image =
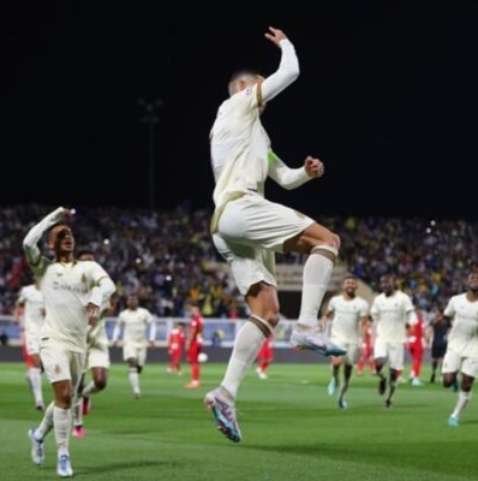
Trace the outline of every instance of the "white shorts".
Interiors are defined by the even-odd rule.
[[[348,342],[343,339],[337,338],[333,336],[331,338],[331,342],[346,351],[346,355],[342,356],[346,364],[350,365],[354,365],[358,359],[359,348],[359,344],[356,342]]]
[[[445,356],[443,360],[442,369],[443,374],[455,373],[460,371],[464,374],[471,377],[476,378],[478,374],[478,359],[464,357],[452,349],[447,349]]]
[[[108,347],[107,345],[98,343],[88,348],[87,354],[87,360],[86,365],[87,369],[100,368],[109,369],[110,365],[110,359]]]
[[[279,204],[268,201],[259,195],[250,193],[227,204],[219,220],[218,227],[218,232],[213,235],[213,241],[217,249],[231,267],[232,273],[240,292],[245,296],[251,286],[263,281],[276,287],[275,270],[275,257],[274,252],[282,252],[284,243],[291,238],[301,233],[314,223],[312,219],[294,210]]]
[[[32,330],[24,330],[24,337],[25,349],[28,355],[39,355],[40,351],[40,335],[38,331]]]
[[[50,383],[68,380],[71,382],[75,393],[82,375],[85,359],[84,353],[72,351],[60,344],[50,339],[41,342],[40,347],[40,355],[43,367]]]
[[[128,343],[123,345],[123,358],[126,362],[129,359],[135,359],[140,367],[145,365],[147,353],[147,348],[144,346],[139,346],[135,344]]]
[[[402,370],[404,367],[404,358],[405,352],[403,343],[394,343],[383,341],[376,339],[374,346],[374,359],[388,359],[390,367],[395,370]]]

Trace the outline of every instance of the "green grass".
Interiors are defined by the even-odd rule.
[[[223,365],[208,364],[204,368],[204,388],[193,392],[183,389],[185,378],[171,377],[165,373],[164,366],[148,365],[141,379],[144,395],[140,401],[131,399],[125,367],[113,366],[109,388],[94,399],[94,411],[85,419],[89,436],[83,440],[71,439],[72,464],[77,478],[94,481],[100,480],[263,481],[354,480],[403,481],[407,480],[440,481],[478,480],[478,403],[472,400],[459,429],[448,428],[446,421],[457,396],[437,386],[414,388],[404,384],[398,388],[394,409],[386,410],[376,392],[376,380],[368,375],[354,379],[349,395],[350,410],[343,412],[336,409],[335,399],[327,396],[325,389],[329,373],[326,365],[272,365],[269,381],[258,381],[251,371],[243,386],[238,404],[243,440],[238,446],[233,444],[216,431],[208,413],[204,411],[201,400],[206,390],[216,385],[224,369]],[[2,364],[0,370],[0,477],[1,481],[42,480],[55,479],[55,454],[53,434],[47,440],[47,462],[41,469],[31,464],[26,430],[39,421],[24,380],[24,367],[18,364]]]

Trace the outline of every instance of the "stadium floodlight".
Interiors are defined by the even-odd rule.
[[[149,207],[154,210],[155,204],[155,146],[155,125],[159,123],[159,116],[158,114],[159,110],[163,105],[163,101],[159,98],[157,98],[152,101],[148,101],[140,97],[137,102],[138,104],[143,110],[140,122],[146,124],[148,128],[148,163],[149,167],[148,171],[149,201]]]

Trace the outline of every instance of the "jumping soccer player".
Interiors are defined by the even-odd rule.
[[[231,441],[238,442],[242,438],[236,416],[235,401],[239,387],[248,369],[253,363],[264,340],[272,334],[279,320],[279,306],[274,272],[275,252],[296,252],[309,255],[304,268],[301,310],[298,321],[291,338],[291,344],[296,348],[317,350],[326,355],[345,353],[319,334],[318,312],[330,279],[340,243],[338,236],[303,214],[279,204],[264,199],[264,186],[268,176],[287,189],[292,189],[324,174],[323,163],[318,158],[307,157],[302,168],[290,169],[271,149],[270,140],[260,120],[265,105],[296,80],[299,74],[299,66],[294,47],[281,30],[270,28],[265,37],[281,49],[282,57],[278,70],[266,79],[251,70],[238,71],[231,77],[228,87],[230,97],[220,105],[210,136],[212,164],[216,185],[213,196],[215,205],[211,226],[214,245],[229,264],[239,290],[245,297],[251,313],[250,317],[238,333],[225,375],[219,387],[206,395],[205,403],[212,412],[217,426]]]
[[[29,431],[32,447],[32,459],[35,464],[42,464],[45,458],[44,438],[53,427],[58,451],[57,474],[62,477],[69,477],[73,475],[69,451],[69,438],[71,430],[71,411],[72,399],[77,389],[84,367],[88,325],[94,326],[97,322],[100,308],[115,290],[115,286],[105,271],[97,263],[89,261],[77,262],[74,257],[75,240],[71,228],[63,222],[70,212],[60,207],[46,217],[29,231],[23,242],[25,253],[43,295],[46,312],[45,320],[41,330],[40,357],[47,376],[52,385],[54,400],[46,409],[43,420],[37,428]],[[51,261],[41,255],[38,244],[42,236],[48,232],[48,246],[54,251],[55,259]]]
[[[384,404],[387,408],[391,406],[392,398],[395,391],[398,378],[404,366],[404,346],[406,339],[407,327],[416,323],[415,309],[409,296],[396,288],[396,281],[394,275],[383,275],[380,282],[382,293],[375,298],[371,308],[371,317],[376,326],[376,337],[374,349],[374,353],[377,375],[380,379],[379,384],[379,395],[385,395],[387,387],[387,381],[382,371],[388,359],[390,369],[389,378],[389,390]]]
[[[445,387],[450,387],[457,383],[458,373],[461,369],[461,384],[456,406],[449,418],[448,424],[453,427],[459,426],[461,413],[468,403],[471,397],[471,392],[474,381],[478,373],[478,273],[474,272],[467,277],[467,291],[451,298],[444,312],[444,316],[451,322],[452,326],[448,336],[448,344],[442,367],[443,381]]]

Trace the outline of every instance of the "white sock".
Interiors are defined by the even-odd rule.
[[[28,374],[30,381],[32,390],[36,405],[42,405],[43,403],[42,389],[41,382],[42,384],[41,372],[41,368],[31,367],[29,370]]]
[[[334,264],[331,260],[323,255],[318,251],[313,250],[309,256],[304,266],[303,273],[303,283],[300,313],[297,324],[309,328],[318,326],[318,314],[324,296],[327,290],[329,281],[333,270]]]
[[[34,437],[38,440],[43,440],[48,433],[49,433],[53,426],[53,416],[54,404],[55,403],[51,402],[46,409],[42,420],[40,424],[36,429],[34,433]]]
[[[238,389],[248,369],[254,362],[258,352],[264,340],[264,335],[258,327],[253,322],[247,321],[242,327],[238,333],[234,342],[234,345],[224,378],[221,384],[235,400]]]
[[[53,421],[55,437],[59,456],[69,453],[69,441],[71,426],[71,409],[65,409],[58,407],[55,405],[53,409]]]
[[[139,375],[135,367],[134,369],[130,369],[128,375],[129,381],[132,388],[134,394],[139,394],[140,392],[139,379]]]
[[[81,426],[84,424],[83,423],[82,401],[80,397],[74,404],[73,409],[73,425],[76,427]]]
[[[454,410],[452,414],[453,417],[459,417],[464,408],[466,407],[468,403],[471,398],[471,392],[468,392],[460,391],[458,395],[458,400]]]
[[[99,390],[96,386],[93,380],[83,389],[82,394],[82,396],[88,397],[95,393],[99,392]]]

